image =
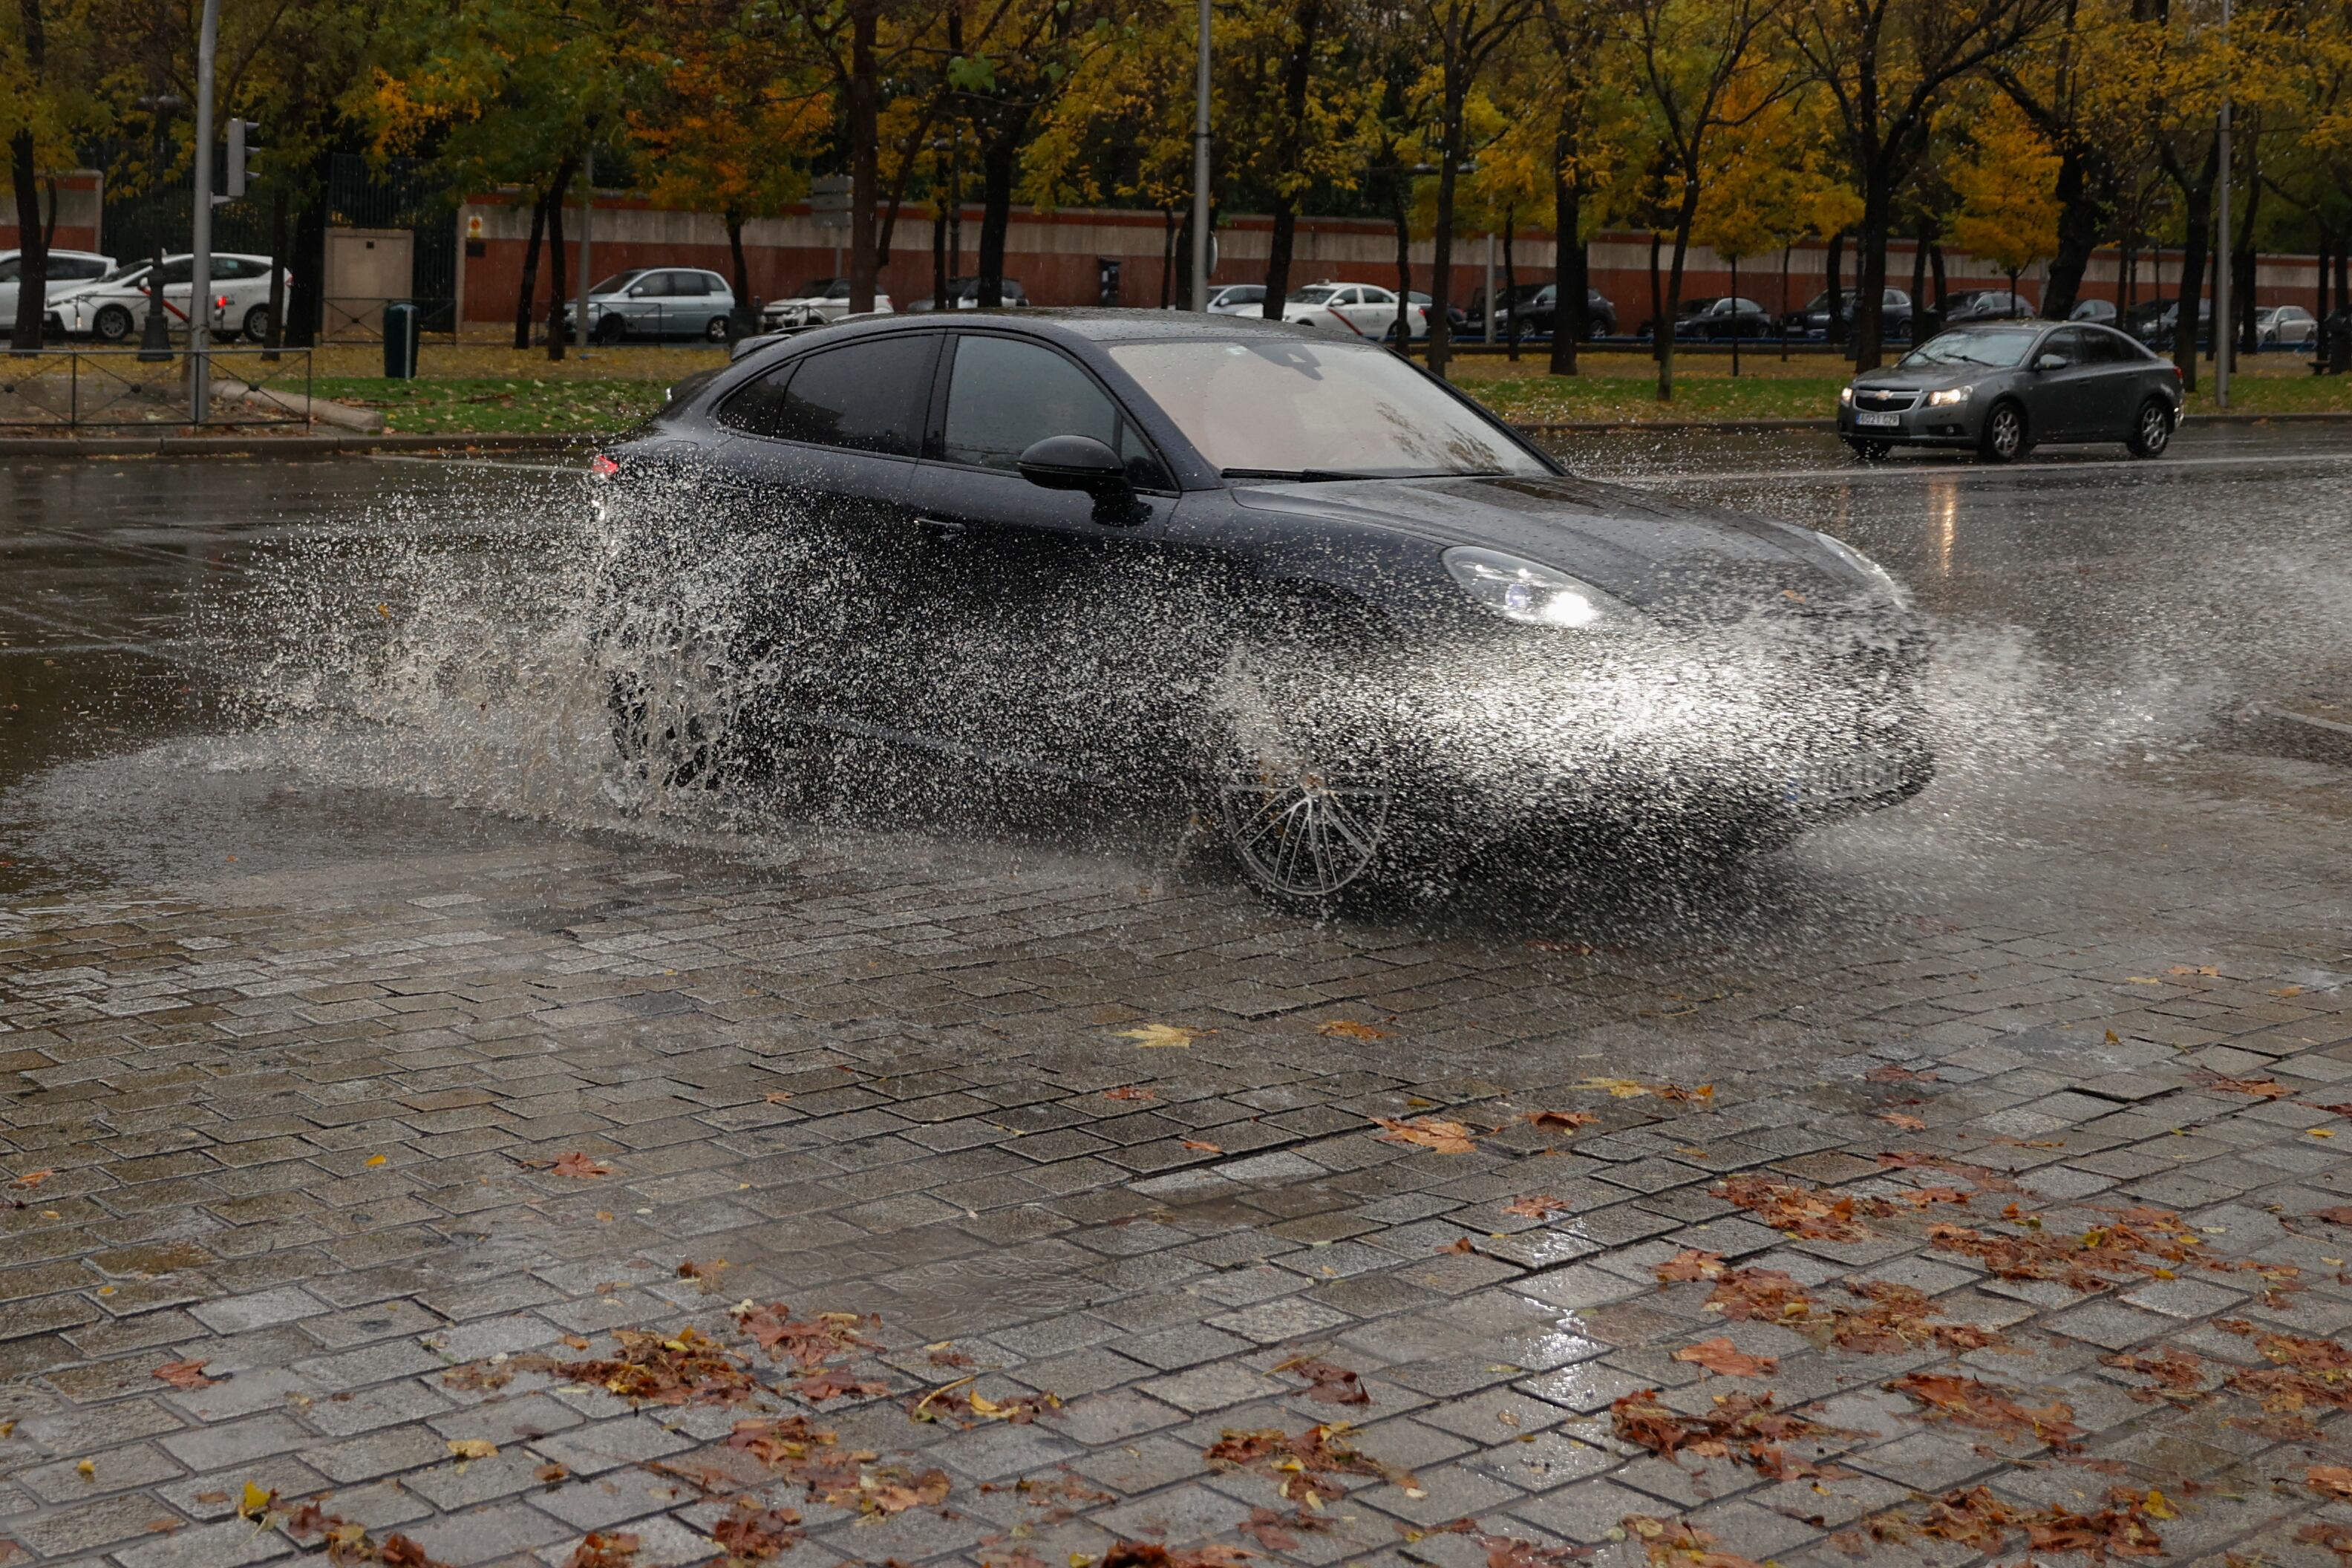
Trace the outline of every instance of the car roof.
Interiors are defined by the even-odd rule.
[[[844,321],[782,339],[776,347],[840,343],[859,337],[902,332],[989,328],[1077,346],[1098,343],[1189,340],[1230,341],[1239,333],[1329,342],[1330,337],[1306,327],[1253,318],[1145,309],[1034,307],[957,312],[950,318],[932,314],[877,315]]]

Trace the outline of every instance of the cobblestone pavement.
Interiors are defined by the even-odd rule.
[[[1573,911],[1306,925],[1149,858],[961,835],[840,836],[734,858],[600,834],[25,899],[1,911],[0,1562],[230,1564],[337,1552],[343,1561],[567,1564],[970,1561],[1036,1565],[1233,1562],[1662,1564],[2163,1561],[2336,1566],[2352,1554],[2352,822],[2340,771],[2210,750],[1941,784],[1910,809],[1659,897],[1604,889]]]

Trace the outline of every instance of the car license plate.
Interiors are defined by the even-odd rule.
[[[1867,753],[1826,760],[1792,782],[1792,795],[1801,801],[1833,802],[1872,798],[1895,792],[1901,785],[1901,772],[1895,759]]]
[[[1896,412],[1881,412],[1861,411],[1855,415],[1856,425],[1867,426],[1900,426],[1901,416]]]

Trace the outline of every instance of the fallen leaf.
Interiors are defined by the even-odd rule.
[[[170,1362],[151,1371],[151,1376],[179,1389],[191,1390],[212,1386],[222,1381],[205,1376],[202,1370],[207,1363],[204,1359]]]
[[[1125,1101],[1151,1101],[1157,1099],[1156,1091],[1150,1089],[1134,1086],[1125,1086],[1103,1091],[1105,1098]]]
[[[1388,1037],[1388,1032],[1370,1025],[1351,1020],[1339,1019],[1325,1022],[1318,1026],[1316,1032],[1324,1037],[1371,1041]]]
[[[792,1100],[794,1097],[791,1091],[769,1091],[763,1097],[763,1102],[771,1104],[782,1104]]]
[[[1276,1372],[1289,1371],[1307,1380],[1310,1385],[1305,1392],[1305,1397],[1318,1402],[1339,1405],[1365,1405],[1370,1403],[1370,1394],[1361,1387],[1359,1373],[1320,1358],[1298,1358],[1278,1364],[1270,1370]]]
[[[640,1545],[640,1538],[634,1533],[617,1532],[609,1535],[597,1531],[590,1531],[564,1562],[563,1568],[631,1568]]]
[[[241,1499],[236,1510],[239,1516],[250,1520],[259,1520],[278,1508],[278,1495],[274,1489],[267,1489],[249,1481],[243,1485]]]
[[[1456,1238],[1453,1243],[1436,1248],[1440,1254],[1453,1254],[1468,1255],[1475,1254],[1475,1249],[1471,1237],[1465,1235]]]
[[[447,1450],[461,1460],[473,1460],[493,1457],[498,1451],[496,1444],[487,1439],[478,1438],[449,1439],[446,1444]]]
[[[1566,1200],[1552,1195],[1538,1194],[1520,1197],[1503,1206],[1502,1212],[1516,1216],[1541,1220],[1558,1213],[1569,1211],[1573,1205]]]
[[[11,1184],[17,1189],[27,1190],[36,1189],[57,1173],[54,1170],[45,1168],[26,1173],[15,1178]]]
[[[2220,972],[2217,966],[2210,965],[2194,966],[2174,965],[2168,968],[2166,973],[2175,976],[2192,976],[2219,977]]]
[[[85,1479],[94,1479],[96,1472],[95,1460],[86,1458],[77,1462],[75,1468]]]
[[[1902,1131],[1925,1131],[1927,1125],[1922,1118],[1913,1115],[1891,1111],[1879,1114],[1877,1119]]]
[[[369,1157],[364,1163],[369,1167],[382,1166],[386,1163],[388,1157],[383,1154],[376,1154]]]
[[[1686,1247],[1655,1267],[1654,1276],[1660,1283],[1685,1282],[1718,1279],[1725,1271],[1721,1255]]]
[[[1470,1129],[1459,1122],[1431,1117],[1417,1118],[1411,1122],[1383,1117],[1370,1117],[1370,1121],[1387,1131],[1379,1135],[1379,1141],[1423,1147],[1437,1152],[1450,1154],[1472,1152],[1475,1147]]]
[[[2236,1079],[2215,1075],[2205,1075],[2199,1079],[2202,1087],[2256,1098],[2277,1099],[2286,1097],[2290,1091],[2272,1079]]]
[[[1571,1131],[1578,1128],[1596,1123],[1600,1120],[1596,1114],[1580,1111],[1544,1110],[1528,1113],[1525,1120],[1539,1130]]]
[[[2306,1471],[2306,1483],[2314,1491],[2341,1499],[2352,1500],[2352,1467],[2337,1466],[2314,1466]]]
[[[570,1478],[568,1468],[558,1462],[550,1461],[537,1468],[534,1472],[535,1479],[541,1482],[551,1486],[560,1484]]]
[[[553,1174],[583,1179],[605,1176],[614,1173],[615,1168],[582,1152],[572,1152],[561,1156],[551,1168]]]
[[[1186,1047],[1203,1032],[1189,1027],[1159,1024],[1147,1024],[1133,1029],[1120,1032],[1115,1037],[1136,1041],[1138,1048],[1165,1048]]]
[[[2005,1440],[2021,1442],[2030,1438],[2059,1449],[2070,1447],[2084,1433],[2072,1421],[2073,1409],[2059,1400],[2040,1407],[2025,1407],[2007,1391],[1978,1379],[1940,1373],[1909,1373],[1885,1385],[1890,1391],[1905,1393],[1938,1416],[1995,1434]]]
[[[1899,1066],[1888,1064],[1870,1068],[1863,1076],[1864,1081],[1874,1083],[1940,1081],[1937,1070],[1917,1071]]]
[[[1190,1150],[1221,1155],[1225,1151],[1221,1146],[1213,1142],[1199,1140],[1187,1139],[1180,1141],[1181,1147]]]
[[[1777,1373],[1779,1364],[1777,1357],[1750,1355],[1738,1351],[1729,1337],[1719,1336],[1680,1348],[1674,1352],[1673,1359],[1699,1365],[1710,1373],[1731,1377],[1769,1377]]]

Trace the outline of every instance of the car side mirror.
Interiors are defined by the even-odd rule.
[[[1048,437],[1027,447],[1017,459],[1017,469],[1027,481],[1048,489],[1083,491],[1101,500],[1124,497],[1131,489],[1122,463],[1109,447],[1094,437],[1076,435]]]
[[[2034,363],[2033,369],[2038,372],[2060,371],[2069,367],[2072,362],[2067,356],[2051,352],[2039,356]]]

